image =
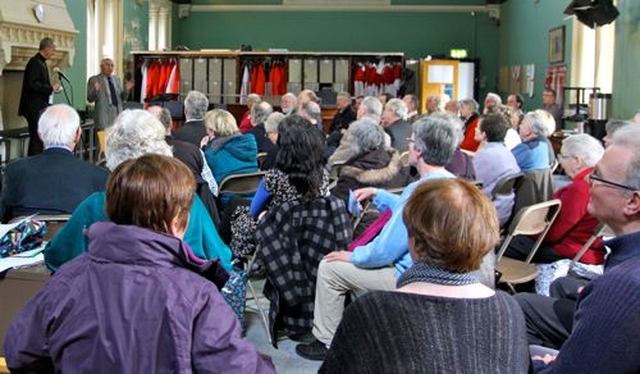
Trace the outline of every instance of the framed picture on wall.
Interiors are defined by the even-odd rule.
[[[549,33],[549,64],[555,64],[564,63],[565,55],[565,25],[559,27],[551,29]]]

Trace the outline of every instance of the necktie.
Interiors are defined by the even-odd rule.
[[[108,76],[107,78],[108,82],[111,100],[112,105],[117,106],[118,104],[117,96],[115,91],[115,87],[111,76]]]

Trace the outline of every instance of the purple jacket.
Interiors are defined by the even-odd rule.
[[[242,338],[239,322],[212,282],[202,276],[216,275],[216,263],[197,261],[183,241],[171,236],[132,226],[120,226],[110,222],[95,223],[88,231],[89,243],[88,253],[65,264],[14,319],[5,340],[4,351],[9,369],[44,372],[80,372],[146,373],[177,372],[271,373],[275,371],[268,360],[260,356],[253,346]]]

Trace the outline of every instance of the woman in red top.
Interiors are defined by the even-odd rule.
[[[248,109],[243,115],[239,127],[239,131],[243,134],[247,132],[253,128],[251,123],[250,116],[251,110],[254,105],[261,102],[261,97],[256,94],[249,94],[247,97],[247,105]]]
[[[464,121],[464,138],[460,146],[461,149],[471,152],[476,152],[480,145],[480,144],[475,138],[475,129],[477,128],[479,120],[479,116],[477,112],[479,105],[474,99],[468,98],[460,101],[460,114]]]
[[[534,263],[548,263],[567,258],[572,259],[593,234],[599,222],[587,212],[587,207],[590,197],[590,191],[587,178],[605,151],[600,142],[587,134],[576,134],[564,139],[558,158],[566,174],[573,179],[572,183],[555,192],[553,198],[561,200],[562,204],[559,214],[547,234],[533,259]],[[536,238],[520,236],[513,239],[504,255],[508,257],[519,259],[525,259],[534,243]],[[582,263],[598,265],[604,262],[604,249],[600,240],[596,240],[580,259]]]

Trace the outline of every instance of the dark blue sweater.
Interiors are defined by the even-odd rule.
[[[604,275],[589,283],[580,294],[576,308],[572,333],[562,347],[555,361],[544,369],[544,373],[640,373],[640,232],[611,239],[613,240],[603,243],[613,251],[606,261]]]

